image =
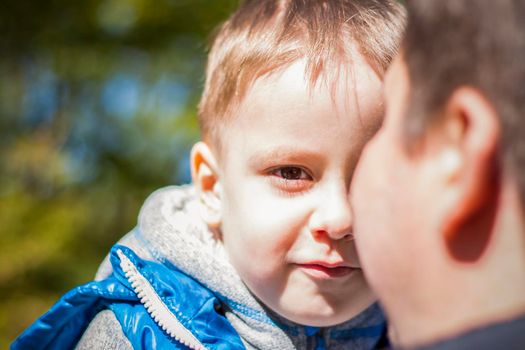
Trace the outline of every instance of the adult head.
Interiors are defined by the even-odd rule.
[[[401,344],[410,346],[427,343],[501,320],[509,319],[525,313],[525,231],[523,206],[525,198],[525,97],[525,2],[518,0],[461,0],[417,1],[407,1],[409,16],[402,50],[387,74],[385,87],[386,115],[382,128],[365,149],[353,186],[353,203],[357,244],[368,279],[382,301]]]

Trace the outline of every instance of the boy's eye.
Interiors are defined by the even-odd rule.
[[[272,170],[270,179],[272,184],[278,189],[287,194],[304,192],[310,188],[313,184],[313,177],[305,170],[300,167],[294,166],[285,166]]]
[[[288,180],[297,180],[301,179],[301,176],[303,176],[305,172],[301,169],[297,167],[285,167],[276,170],[276,175]]]
[[[286,180],[308,180],[312,178],[302,169],[298,167],[284,167],[276,170],[275,170],[274,174]]]

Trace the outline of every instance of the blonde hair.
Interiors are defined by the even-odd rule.
[[[203,139],[215,143],[219,141],[218,128],[233,114],[232,110],[242,99],[250,85],[258,78],[268,73],[287,66],[300,59],[306,59],[306,76],[310,84],[314,85],[322,74],[349,63],[350,48],[356,46],[370,65],[381,76],[396,53],[404,25],[405,10],[396,0],[247,0],[219,27],[208,57],[204,90],[199,105],[198,115]]]

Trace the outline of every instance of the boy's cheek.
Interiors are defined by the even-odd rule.
[[[244,186],[238,186],[233,194],[236,198],[235,202],[232,201],[233,204],[250,217],[256,217],[261,216],[267,219],[264,221],[268,224],[268,213],[272,213],[271,221],[297,216],[297,214],[305,211],[308,205],[305,196],[292,193],[286,193],[272,185],[268,179],[261,179],[254,181],[247,182]]]

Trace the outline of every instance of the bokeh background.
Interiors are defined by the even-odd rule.
[[[156,187],[189,182],[188,150],[198,137],[196,106],[203,84],[206,49],[213,29],[237,6],[237,0],[3,0],[0,12],[0,347],[4,349],[18,334],[56,301],[58,297],[74,286],[91,280],[98,265],[114,242],[133,227],[142,202]]]

